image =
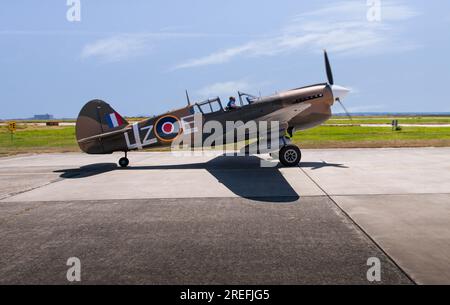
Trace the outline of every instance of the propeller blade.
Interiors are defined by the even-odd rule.
[[[328,82],[330,85],[334,85],[334,81],[331,67],[327,53],[326,49],[325,51],[324,49],[324,54],[326,70],[328,81]]]
[[[345,112],[347,116],[348,116],[351,121],[352,121],[352,117],[348,111],[347,110],[342,101],[338,98],[335,99],[339,102],[339,103]]]

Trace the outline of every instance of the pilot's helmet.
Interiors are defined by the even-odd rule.
[[[231,96],[229,99],[229,100],[234,101],[236,100],[235,97]]]

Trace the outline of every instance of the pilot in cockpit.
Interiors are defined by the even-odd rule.
[[[238,108],[237,104],[236,106],[236,101],[235,97],[232,96],[229,98],[229,102],[227,104],[227,110],[233,110]]]

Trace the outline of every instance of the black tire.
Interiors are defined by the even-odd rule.
[[[299,148],[297,146],[293,145],[287,145],[283,147],[282,147],[279,152],[279,159],[281,163],[285,166],[289,167],[293,167],[297,166],[300,162],[301,158],[301,152]]]
[[[128,158],[124,157],[123,157],[119,160],[118,164],[119,162],[119,164],[122,168],[126,168],[129,164],[129,162]]]

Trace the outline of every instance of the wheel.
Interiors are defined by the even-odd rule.
[[[124,157],[122,157],[119,161],[119,165],[123,168],[127,167],[129,165],[129,161],[128,158]]]
[[[297,146],[293,145],[286,145],[281,148],[279,152],[279,159],[281,163],[285,166],[291,167],[298,166],[299,163],[301,159],[301,152],[299,148]]]

